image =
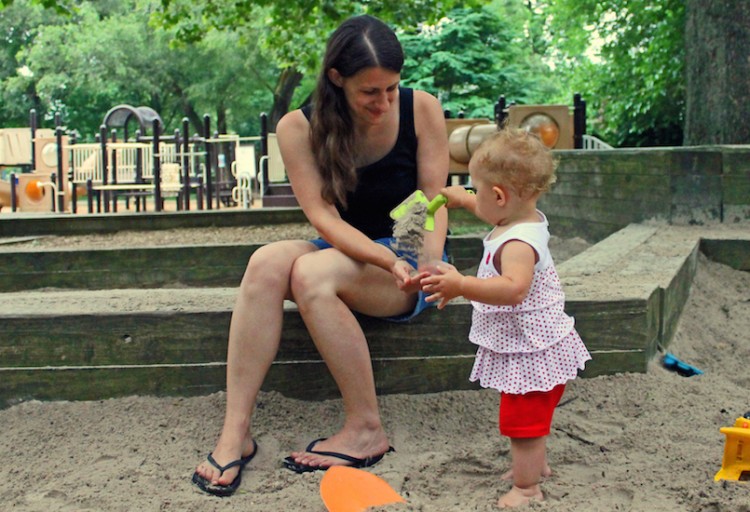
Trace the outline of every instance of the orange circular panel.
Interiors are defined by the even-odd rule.
[[[39,180],[30,180],[26,185],[24,191],[28,199],[33,202],[39,202],[43,199],[45,195],[44,188],[40,184]]]
[[[550,148],[554,148],[559,140],[560,133],[560,129],[555,120],[551,117],[542,113],[536,113],[527,117],[521,122],[520,127],[536,134],[545,145]]]

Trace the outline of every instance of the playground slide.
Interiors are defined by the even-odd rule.
[[[0,210],[4,207],[11,207],[11,186],[9,181],[1,180],[0,178]]]

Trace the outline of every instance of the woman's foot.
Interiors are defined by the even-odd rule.
[[[533,501],[543,501],[544,497],[538,484],[529,488],[521,488],[513,486],[509,492],[504,495],[498,500],[497,507],[502,509],[519,507],[527,504]]]
[[[224,466],[238,459],[245,459],[253,454],[257,447],[249,433],[240,443],[229,441],[225,441],[223,434],[220,438],[215,449],[211,454],[215,462],[220,466]],[[215,486],[226,486],[231,484],[235,479],[241,470],[239,466],[226,469],[223,473],[206,459],[197,466],[195,473],[203,478]]]
[[[366,459],[381,456],[391,449],[386,434],[382,429],[353,432],[345,429],[329,438],[318,441],[314,445],[314,452],[332,452],[346,455],[356,459]],[[328,457],[319,453],[312,453],[305,451],[291,452],[290,459],[299,466],[305,466],[313,469],[318,468],[324,469],[336,465],[350,465],[350,462],[338,457]]]

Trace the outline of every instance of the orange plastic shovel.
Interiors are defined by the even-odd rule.
[[[321,481],[320,492],[323,501],[329,512],[363,512],[371,507],[403,502],[405,501],[386,481],[377,476],[365,471],[345,466],[332,466],[326,472]]]

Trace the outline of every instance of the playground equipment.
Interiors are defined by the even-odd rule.
[[[263,206],[294,206],[298,204],[289,183],[278,145],[276,134],[268,131],[267,116],[262,113],[261,118],[261,157],[259,163],[260,171],[259,175],[260,197]]]
[[[15,207],[27,212],[53,211],[57,194],[57,182],[51,178],[56,171],[59,146],[55,131],[47,129],[31,130],[24,128],[2,128],[0,132],[0,168],[13,170],[8,181],[0,179],[0,207]],[[63,137],[61,142],[66,144],[67,138]]]
[[[0,207],[11,206],[13,210],[77,213],[79,196],[87,192],[89,213],[117,211],[118,199],[125,198],[128,207],[134,197],[137,211],[146,208],[146,198],[153,198],[154,210],[162,210],[164,198],[176,197],[178,209],[190,209],[191,198],[195,196],[198,209],[237,204],[250,209],[260,179],[257,172],[255,144],[260,141],[266,167],[271,167],[271,177],[282,182],[286,177],[274,137],[248,137],[210,133],[210,118],[204,115],[203,136],[188,134],[189,120],[183,119],[182,130],[175,130],[173,137],[163,134],[161,119],[157,113],[148,107],[117,105],[106,113],[95,143],[77,143],[74,136],[63,135],[59,116],[55,116],[56,130],[37,129],[35,111],[30,111],[30,128],[0,129],[0,168],[5,171],[0,182]],[[118,129],[124,134],[118,141]]]
[[[232,188],[232,198],[234,202],[240,205],[244,208],[251,208],[253,199],[253,184],[256,177],[256,164],[255,149],[254,145],[239,146],[239,139],[236,151],[236,158],[231,167],[231,172],[236,180],[236,186]]]
[[[17,207],[22,211],[32,211],[36,212],[49,211],[54,211],[55,207],[55,200],[58,191],[56,183],[48,176],[40,175],[36,173],[29,174],[21,174],[17,176]]]
[[[4,208],[3,207],[11,205],[12,199],[12,195],[11,186],[10,182],[4,180],[0,180],[0,209]]]
[[[256,193],[263,207],[296,206],[297,202],[287,178],[275,133],[268,132],[267,115],[261,114],[261,136],[251,137],[211,133],[209,116],[203,116],[203,136],[188,135],[189,121],[183,118],[182,130],[176,130],[172,136],[163,134],[160,115],[149,107],[118,105],[107,111],[95,143],[77,143],[74,136],[64,135],[57,115],[55,130],[36,129],[36,113],[31,111],[31,129],[0,130],[0,166],[21,163],[20,174],[35,174],[36,183],[32,186],[26,177],[23,185],[16,179],[0,183],[0,205],[28,211],[77,212],[79,196],[86,192],[89,212],[117,212],[118,200],[124,198],[129,209],[131,199],[135,199],[136,210],[146,209],[146,199],[150,197],[156,211],[163,210],[165,198],[176,198],[178,209],[190,210],[191,197],[195,197],[198,209],[235,205],[250,208],[255,205]],[[494,119],[452,119],[446,112],[446,122],[449,141],[451,180],[465,180],[471,155],[479,144],[502,126],[516,126],[536,133],[552,149],[605,149],[610,147],[585,133],[585,103],[575,94],[573,108],[563,105],[506,105],[502,95],[496,105]],[[260,157],[256,165],[256,142],[260,147]],[[124,135],[118,141],[118,128]],[[19,150],[25,154],[19,161]]]
[[[474,151],[480,143],[504,126],[525,129],[538,135],[544,144],[551,149],[559,150],[568,149],[612,149],[609,145],[594,137],[586,135],[586,116],[585,103],[579,94],[575,94],[573,109],[565,105],[506,105],[505,97],[501,96],[495,106],[494,120],[484,119],[446,119],[449,140],[450,162],[450,173],[455,174],[468,174],[468,163]]]
[[[726,436],[722,464],[722,468],[715,474],[714,481],[724,480],[745,481],[750,481],[750,412],[746,412],[744,416],[737,418],[733,427],[722,427],[719,431]]]

